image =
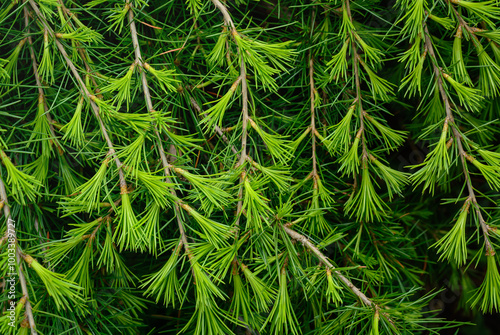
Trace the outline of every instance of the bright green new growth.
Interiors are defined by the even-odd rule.
[[[7,174],[6,183],[11,187],[11,191],[13,196],[18,202],[22,204],[26,204],[26,197],[28,201],[35,201],[38,195],[37,186],[41,186],[40,182],[32,176],[25,173],[17,169],[14,165],[11,160],[1,148],[0,151],[0,156],[2,163],[5,167]]]
[[[424,183],[423,190],[429,189],[432,194],[435,188],[435,184],[440,182],[444,177],[445,173],[448,171],[450,164],[450,157],[448,151],[448,144],[449,128],[448,119],[445,119],[443,128],[439,140],[432,151],[427,155],[423,163],[415,166],[412,168],[421,168],[411,176],[412,182],[417,185]]]
[[[101,164],[99,169],[94,176],[85,183],[79,186],[72,195],[65,197],[61,203],[66,213],[70,214],[82,211],[91,212],[97,209],[101,200],[101,191],[106,178],[106,173],[108,168],[108,164],[110,160],[108,156]]]
[[[449,232],[433,245],[435,247],[439,247],[437,252],[440,254],[440,259],[446,259],[449,261],[455,261],[458,265],[462,265],[467,261],[467,256],[466,229],[467,218],[469,213],[470,200],[467,200],[460,212],[460,213],[453,227]]]
[[[26,262],[29,264],[44,283],[48,293],[54,300],[58,309],[77,309],[84,310],[87,308],[83,305],[84,301],[82,293],[83,288],[79,286],[70,280],[67,279],[62,275],[51,271],[42,266],[39,262],[30,256],[26,256]]]
[[[484,312],[488,313],[492,313],[494,310],[498,310],[500,306],[498,287],[500,286],[500,274],[497,267],[497,262],[494,255],[486,256],[487,262],[487,266],[486,275],[481,285],[475,293],[470,302],[473,307],[480,304],[479,308]]]
[[[81,97],[78,103],[72,118],[68,123],[61,128],[61,131],[65,132],[64,136],[63,136],[62,140],[69,140],[71,144],[77,147],[82,147],[85,142],[85,136],[83,127],[82,122],[82,111],[84,103],[84,99],[85,98]]]

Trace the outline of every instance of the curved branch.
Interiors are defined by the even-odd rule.
[[[300,242],[312,252],[330,271],[334,272],[339,279],[348,287],[350,291],[360,299],[366,306],[373,307],[376,312],[382,310],[382,307],[376,304],[369,298],[346,277],[339,271],[335,268],[324,254],[305,236],[291,229],[285,225],[281,225],[284,231],[293,239]],[[392,324],[394,324],[391,318],[385,313],[381,312],[388,321]]]

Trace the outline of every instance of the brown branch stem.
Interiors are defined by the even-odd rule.
[[[23,272],[23,267],[21,261],[22,252],[17,240],[17,234],[15,233],[16,253],[16,260],[18,267],[18,271],[19,281],[21,285],[22,293],[26,300],[25,307],[25,313],[28,318],[29,324],[31,331],[31,335],[37,335],[36,324],[34,318],[29,296],[26,279]],[[3,203],[4,216],[7,220],[7,224],[11,220],[11,216],[10,207],[8,203],[6,190],[5,185],[1,177],[0,180],[0,196]],[[14,233],[16,230],[14,227]]]
[[[310,91],[310,98],[311,126],[310,124],[311,130],[312,158],[311,156],[313,166],[312,173],[314,188],[317,188],[317,182],[318,174],[317,169],[316,146],[316,138],[315,131],[316,133],[315,118],[315,94],[314,71],[314,60],[311,52],[309,66]]]
[[[301,243],[308,249],[324,264],[326,268],[333,272],[349,289],[352,293],[358,297],[366,306],[373,307],[377,311],[381,311],[382,307],[376,304],[369,298],[346,277],[339,271],[335,268],[324,254],[305,236],[293,230],[286,225],[282,225],[283,230],[293,239]],[[381,312],[384,316],[389,322],[393,323],[390,317],[385,313]]]

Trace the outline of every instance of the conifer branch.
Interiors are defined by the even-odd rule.
[[[63,155],[63,150],[56,138],[53,122],[51,115],[50,115],[41,81],[38,70],[38,66],[33,46],[33,43],[29,28],[29,13],[28,9],[25,5],[23,8],[24,14],[25,26],[27,30],[27,38],[30,54],[32,61],[33,70],[36,83],[39,94],[39,98],[42,102],[44,106],[45,112],[45,117],[47,118],[49,125],[49,129],[53,139],[49,139],[49,142],[54,145],[55,145],[57,150],[60,155]]]
[[[247,141],[248,131],[247,129],[249,121],[248,108],[248,88],[246,66],[242,53],[246,52],[237,45],[237,51],[241,58],[240,67],[240,74],[242,89],[241,87],[242,95],[242,126],[241,145],[240,158],[236,166],[237,167],[242,165],[247,159]],[[218,0],[211,0],[223,15],[225,24],[230,27],[231,35],[234,36],[238,34],[233,21],[225,5]],[[246,170],[244,167],[240,176],[239,184],[238,199],[236,215],[237,219],[235,225],[239,227],[240,220],[243,207],[243,184],[246,177]]]
[[[225,24],[230,27],[231,30],[235,30],[236,28],[232,19],[225,5],[218,0],[212,0],[212,2],[217,8],[221,13],[223,16]]]
[[[135,57],[135,61],[143,67],[143,63],[133,12],[132,7],[129,7],[128,13],[128,17]],[[156,122],[153,127],[156,138],[156,145],[157,145],[164,171],[165,177],[165,182],[170,185],[169,178],[171,174],[170,169],[174,167],[168,163]],[[193,261],[189,245],[181,217],[179,208],[181,207],[180,202],[176,202],[174,205],[176,219],[181,237],[182,244],[191,262]],[[145,71],[144,68],[141,72],[141,78],[144,97],[146,101],[148,112],[152,113],[154,109],[152,102],[151,96]],[[177,198],[175,189],[171,186],[170,187],[172,195]]]
[[[34,319],[32,307],[30,302],[29,293],[27,285],[26,279],[23,272],[23,266],[21,262],[22,252],[17,240],[17,230],[14,226],[14,230],[16,249],[16,260],[18,268],[18,273],[19,281],[21,285],[23,296],[26,300],[25,307],[26,314],[28,318],[29,323],[29,327],[31,330],[31,335],[37,335],[36,324]],[[2,178],[0,176],[0,195],[3,206],[4,216],[6,219],[6,223],[9,224],[11,217],[10,207],[8,203],[6,190],[5,185]],[[9,226],[6,232],[6,236],[8,236]]]
[[[459,305],[488,312],[500,309],[500,274],[494,253],[500,233],[499,215],[488,205],[500,188],[500,157],[495,119],[500,91],[500,61],[499,4],[491,0],[396,0],[395,5],[385,2],[365,3],[343,0],[334,5],[300,0],[285,3],[204,1],[167,2],[160,0],[6,0],[0,6],[0,24],[5,34],[0,46],[0,158],[7,203],[0,191],[0,210],[7,204],[20,222],[34,221],[34,226],[18,225],[19,239],[32,231],[32,239],[20,241],[18,258],[30,298],[37,332],[62,333],[79,326],[83,332],[134,333],[155,330],[146,320],[151,311],[161,312],[165,329],[194,334],[252,333],[297,334],[311,332],[321,334],[437,333],[464,323],[441,318],[424,307],[439,296],[437,276],[431,275],[455,265],[451,289],[462,290]],[[14,320],[23,334],[31,331],[24,296],[17,303]],[[415,141],[405,139],[407,132],[416,139],[437,138],[422,162]],[[428,268],[426,245],[437,250],[436,264]],[[8,314],[0,315],[0,333],[17,332],[7,325]],[[468,266],[485,279],[476,290]],[[440,209],[464,200],[458,214]],[[419,198],[417,188],[404,188],[410,182],[433,195]],[[28,250],[42,254],[47,266],[29,256]],[[418,171],[411,175],[400,170],[410,162]],[[453,189],[461,195],[457,199],[444,196]],[[4,248],[9,234],[0,238]],[[342,254],[327,253],[338,247]],[[38,290],[49,293],[38,299]],[[26,202],[39,204],[27,209]]]
[[[359,116],[360,121],[360,125],[357,136],[357,138],[359,133],[361,138],[362,144],[362,152],[363,166],[365,166],[368,158],[367,153],[367,149],[365,137],[364,132],[365,129],[364,124],[364,117],[362,104],[361,87],[359,75],[359,63],[361,59],[357,52],[356,43],[355,32],[352,30],[350,30],[350,37],[352,49],[352,54],[354,55],[352,63],[353,63],[353,70],[355,82],[356,96],[355,102],[358,104]],[[348,17],[353,25],[352,15],[350,8],[350,0],[345,0],[345,5]]]
[[[467,168],[466,158],[469,157],[462,144],[462,137],[458,130],[454,120],[454,118],[450,103],[443,84],[442,77],[442,71],[437,64],[437,58],[435,54],[427,25],[424,23],[425,41],[426,50],[431,57],[436,81],[442,99],[445,105],[445,108],[447,119],[451,125],[452,132],[458,149],[464,175],[469,195],[478,218],[483,234],[485,243],[486,255],[491,256],[495,254],[494,248],[489,239],[489,229],[487,224],[483,217],[477,202],[477,200],[472,183],[470,175]]]
[[[87,59],[90,58],[87,51],[81,45],[81,41],[73,41],[76,45],[78,51],[85,66],[86,70],[90,77],[95,88],[96,96],[100,99],[102,99],[102,94],[100,94],[100,90],[98,86],[94,76],[92,75],[93,71],[88,63]],[[76,14],[67,8],[62,0],[57,0],[58,6],[58,11],[60,8],[67,22],[67,24],[71,24],[72,30],[77,30],[71,18],[76,18]]]
[[[305,236],[293,230],[285,225],[281,225],[284,231],[293,239],[299,242],[313,253],[330,271],[334,272],[339,279],[348,287],[351,292],[359,298],[366,306],[374,308],[375,311],[383,311],[382,307],[376,304],[369,298],[346,277],[339,271],[335,268],[324,254]],[[390,317],[385,313],[381,312],[391,324],[394,324]]]
[[[95,102],[96,97],[89,92],[76,67],[69,57],[64,47],[56,37],[53,29],[49,25],[45,17],[40,11],[34,0],[28,0],[44,28],[55,41],[55,43],[61,54],[65,60],[72,73],[79,85],[79,89],[89,100],[91,107],[100,126],[101,132],[109,148],[109,155],[114,158],[118,170],[120,183],[120,187],[122,190],[126,190],[127,186],[120,159],[116,156],[114,146],[110,138],[100,115],[100,109]]]

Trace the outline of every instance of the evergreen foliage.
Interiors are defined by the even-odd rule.
[[[445,317],[450,310],[471,320],[500,311],[499,232],[500,151],[498,114],[500,107],[500,3],[495,0],[398,0],[394,2],[358,0],[305,1],[135,0],[10,0],[0,3],[0,208],[4,211],[0,228],[0,268],[3,279],[0,324],[1,334],[377,334],[449,334],[468,323]],[[454,293],[457,299],[448,306],[435,308],[443,289]]]

